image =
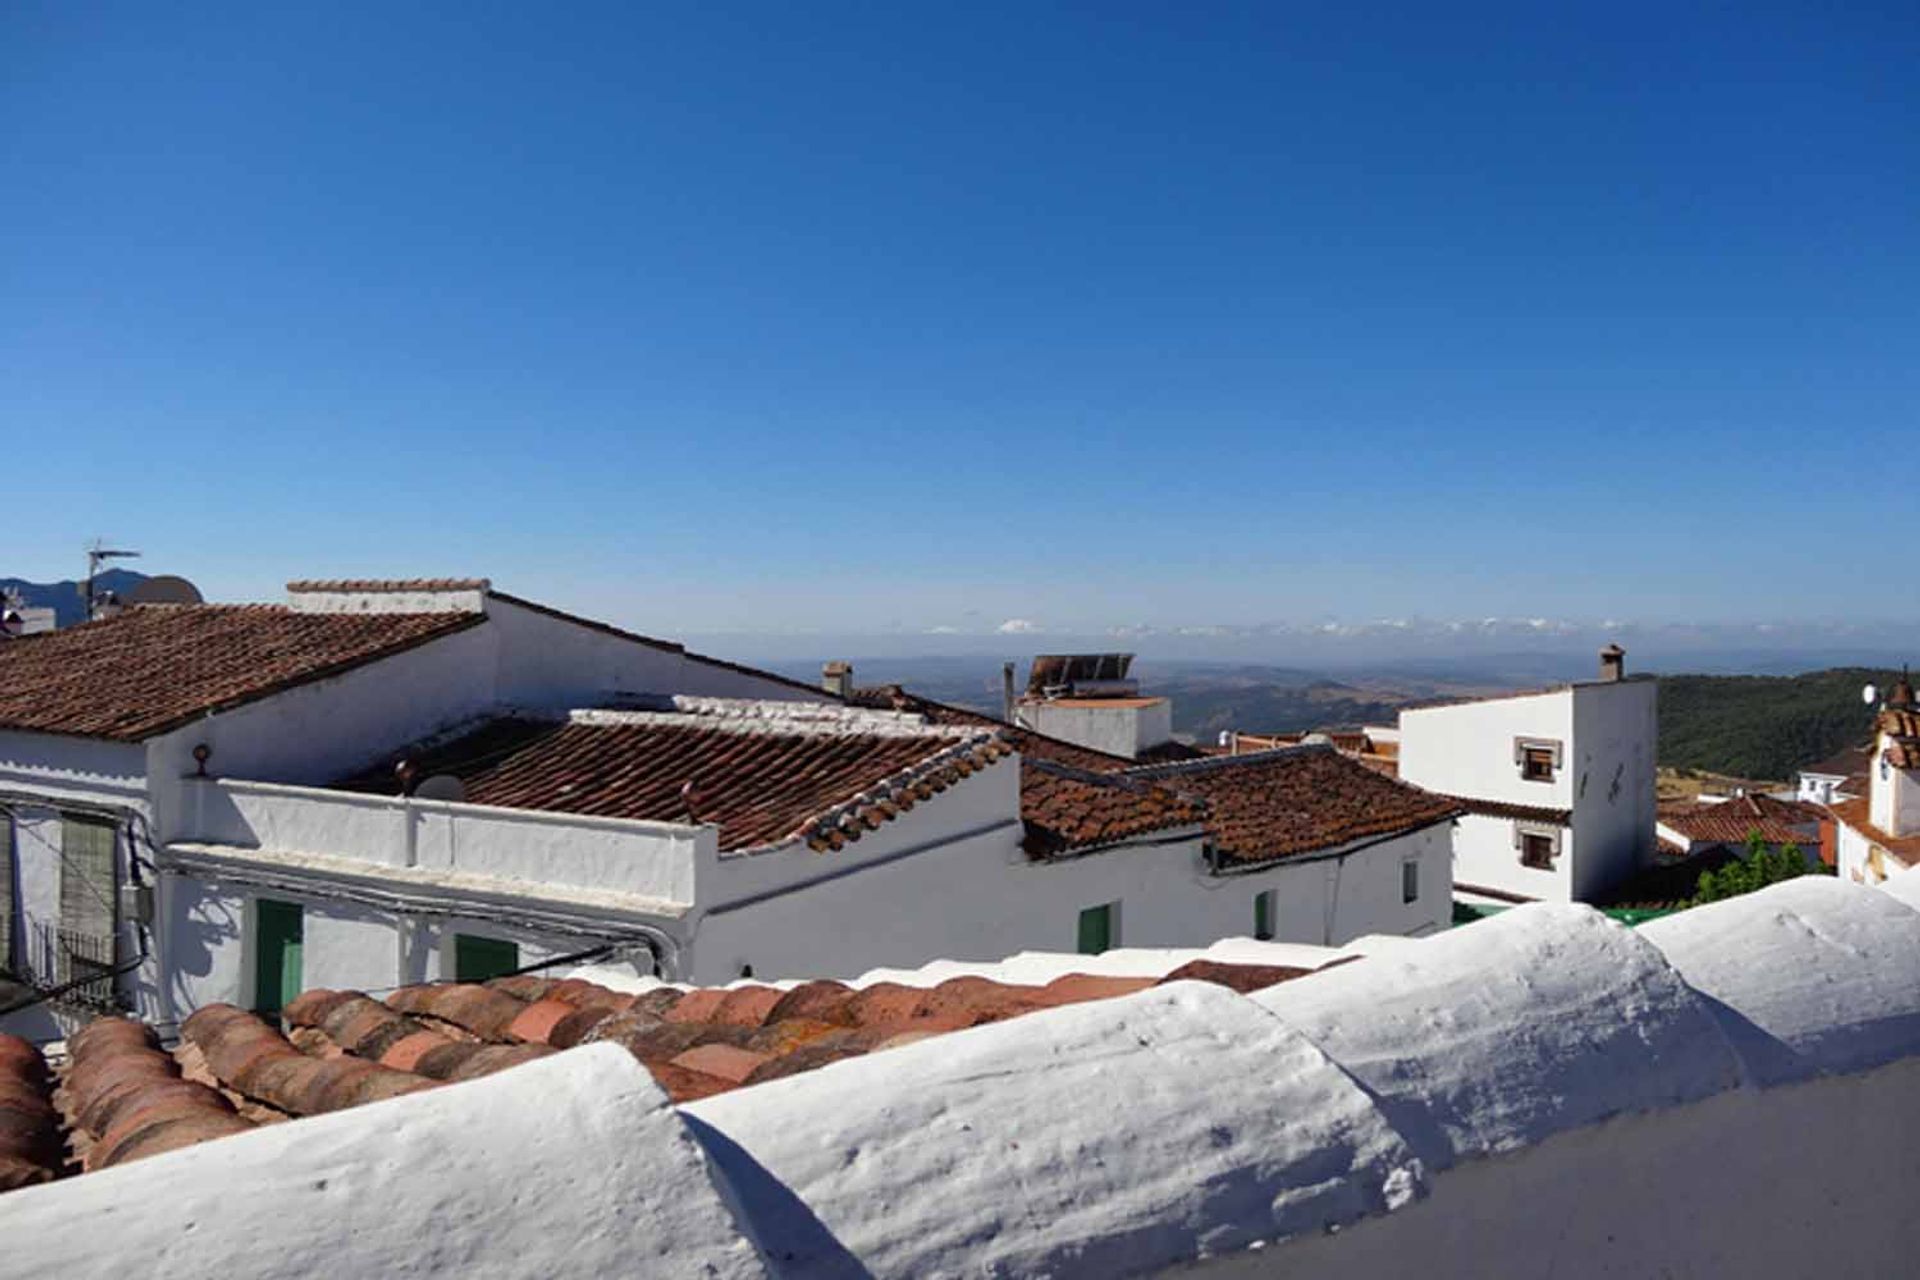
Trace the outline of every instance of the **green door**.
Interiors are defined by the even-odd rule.
[[[259,898],[256,902],[256,950],[255,1005],[258,1012],[276,1014],[300,993],[302,985],[303,910],[299,905]]]
[[[1079,915],[1078,932],[1078,951],[1082,954],[1100,954],[1111,946],[1111,904],[1084,909]]]
[[[455,934],[455,977],[457,981],[480,982],[514,972],[520,967],[518,948],[515,942],[469,935]]]

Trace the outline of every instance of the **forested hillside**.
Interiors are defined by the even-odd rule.
[[[1799,768],[1866,740],[1870,732],[1874,710],[1863,703],[1860,690],[1869,682],[1886,691],[1896,673],[1862,668],[1838,668],[1791,677],[1678,675],[1660,677],[1658,761],[1661,765],[1708,770],[1750,778],[1787,780]]]

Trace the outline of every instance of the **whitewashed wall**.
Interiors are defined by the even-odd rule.
[[[584,1277],[620,1272],[888,1279],[929,1275],[1218,1276],[1890,1277],[1909,1274],[1916,1239],[1911,1206],[1920,1100],[1920,879],[1909,874],[1880,891],[1809,878],[1628,930],[1578,906],[1530,906],[1245,997],[1191,982],[977,1027],[670,1109],[639,1065],[613,1046],[593,1045],[478,1081],[240,1135],[0,1198],[0,1227],[17,1270],[151,1275],[380,1273]]]
[[[1168,741],[1172,737],[1170,701],[1161,698],[1141,706],[1098,706],[1067,700],[1016,703],[1016,720],[1023,726],[1041,734],[1127,758],[1136,758],[1142,749]]]
[[[1400,778],[1438,792],[1545,808],[1572,809],[1575,798],[1572,768],[1562,767],[1550,783],[1523,780],[1514,752],[1515,738],[1537,738],[1561,742],[1564,754],[1571,752],[1575,728],[1573,691],[1566,689],[1485,701],[1405,710],[1400,713]]]
[[[1457,885],[1491,888],[1542,901],[1569,901],[1575,896],[1572,889],[1575,833],[1569,828],[1538,824],[1539,832],[1557,831],[1562,850],[1550,869],[1527,867],[1521,862],[1521,849],[1515,845],[1516,819],[1469,813],[1459,818],[1454,840],[1454,880]],[[1522,828],[1534,829],[1537,824],[1519,823]]]
[[[704,828],[688,825],[566,814],[224,779],[185,779],[188,796],[176,841],[296,854],[315,854],[367,863],[373,868],[409,868],[587,890],[603,890],[685,905],[696,900],[696,856]]]
[[[1456,880],[1547,901],[1595,897],[1645,864],[1652,857],[1655,817],[1656,685],[1650,680],[1584,683],[1553,691],[1447,706],[1410,709],[1401,713],[1400,778],[1435,791],[1507,803],[1571,811],[1570,830],[1562,832],[1562,851],[1551,872],[1524,867],[1514,846],[1512,820],[1473,815],[1461,821],[1456,849]],[[1537,739],[1561,743],[1562,764],[1551,782],[1525,780],[1515,759],[1515,739]]]
[[[1574,757],[1569,761],[1574,790],[1573,832],[1579,855],[1572,860],[1574,898],[1592,899],[1651,862],[1655,846],[1656,796],[1654,755],[1657,741],[1657,685],[1651,679],[1576,685],[1574,692]]]
[[[1274,890],[1276,940],[1336,944],[1372,933],[1417,934],[1444,928],[1451,915],[1451,842],[1446,823],[1361,849],[1345,857],[1283,862],[1258,872],[1217,877],[1206,872],[1199,831],[1045,863],[1032,862],[1019,846],[1017,762],[1009,758],[914,807],[911,823],[895,821],[836,853],[793,852],[718,859],[711,877],[703,863],[702,900],[736,904],[777,884],[809,886],[747,906],[718,906],[696,922],[691,979],[705,984],[732,981],[750,964],[755,978],[847,977],[875,967],[917,965],[936,958],[989,961],[1022,950],[1071,950],[1077,945],[1078,915],[1085,908],[1118,903],[1115,946],[1196,947],[1254,931],[1254,894]],[[1401,866],[1409,858],[1420,864],[1418,901],[1402,903]],[[951,843],[895,861],[898,852],[938,839]],[[862,865],[869,868],[837,879],[821,879]]]

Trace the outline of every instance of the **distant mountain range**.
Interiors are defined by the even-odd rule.
[[[1502,664],[1385,664],[1378,674],[1326,673],[1299,668],[1240,664],[1139,661],[1133,668],[1143,692],[1172,698],[1175,731],[1202,743],[1216,740],[1220,731],[1283,732],[1395,723],[1401,706],[1434,698],[1483,696],[1592,676],[1583,662],[1576,670],[1556,655],[1516,655]],[[1797,769],[1867,740],[1873,713],[1860,699],[1864,683],[1890,687],[1894,673],[1879,667],[1847,666],[1789,676],[1684,674],[1659,677],[1658,763],[1748,778],[1788,780]],[[857,685],[898,683],[927,697],[998,715],[1002,698],[999,663],[983,658],[855,659]],[[819,678],[819,664],[771,663],[784,674],[811,682]],[[1017,665],[1018,687],[1024,688],[1025,662]]]
[[[86,614],[82,583],[76,579],[49,583],[36,583],[16,578],[0,578],[0,591],[11,589],[19,594],[23,604],[32,607],[52,607],[55,611],[57,625],[63,628],[85,620]],[[95,579],[95,591],[111,591],[124,597],[149,576],[129,570],[114,568],[102,571]]]

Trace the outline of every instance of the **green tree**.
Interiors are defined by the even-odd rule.
[[[1775,847],[1770,845],[1758,829],[1749,832],[1744,855],[1720,868],[1703,872],[1696,883],[1695,893],[1689,905],[1699,905],[1742,895],[1778,882],[1808,874],[1810,870],[1803,852],[1796,843],[1791,842]]]

